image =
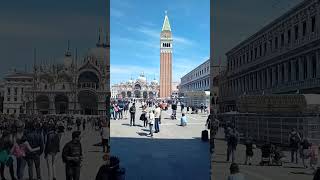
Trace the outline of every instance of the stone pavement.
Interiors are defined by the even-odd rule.
[[[245,159],[245,145],[238,145],[236,155],[236,163],[238,163],[241,171],[245,176],[247,180],[284,180],[288,179],[293,180],[308,180],[313,178],[311,169],[303,169],[302,167],[301,158],[299,161],[301,162],[298,165],[288,162],[289,158],[291,158],[289,152],[285,152],[286,158],[286,163],[284,163],[283,167],[279,166],[260,166],[258,165],[261,159],[261,149],[254,149],[254,157],[252,162],[253,164],[252,166],[244,165]],[[215,147],[216,147],[214,156],[212,156],[212,170],[213,174],[212,176],[212,180],[219,180],[226,179],[229,174],[229,168],[231,163],[226,162],[226,156],[227,146],[225,141],[221,140],[223,136],[223,129],[220,129],[220,131],[215,142]]]
[[[100,134],[96,131],[91,129],[89,123],[86,130],[82,132],[81,137],[82,137],[81,141],[83,150],[83,154],[84,158],[81,169],[81,180],[88,180],[95,179],[96,174],[99,168],[103,162],[102,157],[103,155],[101,147],[92,146],[100,141]],[[56,160],[56,176],[57,180],[65,180],[65,167],[62,161],[61,154],[63,147],[67,142],[71,140],[71,131],[64,133],[61,140],[60,151],[57,155]],[[47,171],[47,164],[43,154],[41,157],[41,174],[43,180],[48,180]],[[27,179],[28,177],[28,169],[27,165],[25,169],[24,178]],[[8,168],[5,169],[6,173],[5,174],[7,179],[10,179],[9,172]],[[35,169],[34,171],[34,177],[36,174]],[[16,171],[16,162],[14,167]]]
[[[136,124],[140,124],[142,126],[129,126],[129,119],[111,121],[111,154],[119,157],[121,161],[121,165],[126,169],[126,179],[133,180],[196,180],[194,179],[205,180],[210,179],[209,175],[210,165],[209,143],[205,143],[200,140],[201,132],[205,127],[205,122],[207,118],[207,115],[201,115],[187,114],[189,125],[185,127],[178,126],[181,120],[172,120],[170,119],[171,110],[165,111],[162,112],[162,123],[160,126],[160,133],[154,134],[153,138],[146,136],[149,132],[147,128],[142,127],[143,122],[139,120],[141,109],[137,107],[136,120]],[[181,113],[177,112],[177,119],[180,119]]]

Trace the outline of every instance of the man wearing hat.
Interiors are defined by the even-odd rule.
[[[66,169],[66,180],[79,180],[80,178],[80,170],[82,158],[82,147],[80,141],[81,138],[80,137],[81,132],[79,131],[74,131],[72,134],[72,140],[65,145],[63,149],[62,156],[63,162],[65,163]]]

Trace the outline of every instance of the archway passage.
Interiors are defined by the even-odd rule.
[[[99,85],[99,79],[97,75],[93,72],[89,71],[86,71],[84,72],[79,75],[78,82],[78,87],[94,87],[95,85],[95,88],[100,88],[98,87]]]
[[[123,99],[124,98],[126,97],[126,93],[124,92],[121,93]]]
[[[38,96],[36,99],[36,103],[38,111],[41,114],[48,114],[49,112],[49,100],[48,96],[42,95]]]
[[[139,90],[135,90],[134,92],[135,98],[141,98],[141,94]]]
[[[148,98],[148,94],[147,91],[144,91],[143,93],[143,97],[144,99]]]
[[[68,112],[68,105],[69,101],[67,96],[63,95],[57,95],[55,98],[55,106],[56,114],[67,114]]]
[[[128,91],[127,93],[127,97],[130,98],[132,97],[132,95],[131,91]]]
[[[94,92],[90,91],[80,91],[78,95],[78,99],[80,106],[81,110],[81,114],[88,115],[97,115],[98,113],[98,98],[96,94]]]
[[[149,98],[153,98],[154,96],[153,92],[150,91],[149,94]]]

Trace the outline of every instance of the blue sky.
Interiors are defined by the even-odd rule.
[[[111,0],[111,19],[110,23],[111,29],[111,83],[117,83],[129,80],[131,76],[136,79],[142,71],[147,77],[151,81],[156,75],[156,79],[159,79],[160,50],[159,43],[160,34],[165,14],[165,10],[167,10],[173,36],[173,80],[177,81],[185,74],[209,58],[210,54],[210,44],[209,40],[210,34],[210,24],[209,19],[210,17],[209,0],[163,0],[159,1],[155,0]]]
[[[72,49],[78,48],[79,55],[83,55],[88,48],[95,47],[97,40],[97,33],[100,25],[106,26],[106,0],[57,0],[53,1],[41,0],[14,1],[1,1],[0,10],[0,78],[4,76],[11,68],[24,69],[26,65],[30,71],[33,63],[33,48],[37,48],[39,61],[50,61],[55,57],[57,62],[59,58],[63,57],[65,49],[67,48],[67,42],[69,39]]]

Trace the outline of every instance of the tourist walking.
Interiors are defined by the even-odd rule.
[[[161,109],[159,106],[160,105],[157,105],[155,111],[154,110],[155,120],[155,133],[161,132],[160,131],[160,127],[159,122],[160,124]]]
[[[108,152],[108,148],[109,134],[108,125],[106,121],[104,121],[101,125],[101,130],[100,132],[102,143],[103,152],[105,153]]]
[[[124,114],[126,120],[128,117],[129,104],[130,103],[126,102],[124,108]]]
[[[233,127],[231,131],[227,140],[227,161],[229,161],[231,155],[232,161],[233,164],[235,161],[235,153],[237,145],[239,141],[239,134],[235,128]]]
[[[147,107],[145,106],[143,106],[142,113],[140,117],[140,121],[141,119],[143,122],[143,127],[147,127],[148,125],[147,111]]]
[[[301,156],[303,165],[304,168],[308,168],[307,164],[306,163],[307,159],[308,160],[310,156],[310,149],[308,149],[312,146],[311,145],[308,140],[309,139],[304,138],[302,142],[301,143],[301,154],[302,152]]]
[[[314,143],[311,143],[310,158],[310,167],[314,170],[316,170],[318,162],[319,146]]]
[[[51,180],[56,180],[56,170],[55,166],[57,153],[60,152],[60,137],[58,133],[57,133],[53,124],[51,124],[49,128],[49,131],[47,135],[47,142],[46,142],[44,151],[45,157],[47,163],[48,175],[48,179]]]
[[[153,136],[153,126],[155,122],[155,117],[154,112],[156,111],[153,110],[151,111],[149,111],[148,121],[150,133],[149,134],[152,138]]]
[[[254,154],[253,151],[254,146],[253,142],[252,137],[248,137],[245,143],[246,149],[245,164],[245,165],[249,164],[250,166],[252,163],[252,158]]]
[[[80,127],[82,123],[80,118],[78,118],[76,119],[77,131],[80,131]]]
[[[86,125],[86,119],[84,117],[82,123],[83,131],[85,131]]]
[[[13,160],[10,153],[13,146],[13,142],[12,135],[8,130],[4,130],[2,133],[2,137],[0,139],[0,170],[1,180],[5,180],[4,171],[6,166],[9,167],[9,172],[12,180],[16,180],[14,173]]]
[[[133,126],[131,125],[135,126],[135,116],[136,110],[135,103],[133,103],[132,107],[131,105],[129,112],[130,110],[130,126]]]
[[[80,137],[81,132],[79,131],[74,131],[72,134],[72,140],[65,145],[62,152],[62,158],[65,165],[66,180],[79,180],[80,178],[80,170],[82,159],[82,147],[80,141],[81,138]]]
[[[297,129],[293,128],[289,135],[289,140],[291,152],[291,161],[293,164],[294,160],[297,165],[298,163],[298,155],[299,145],[301,141],[301,138],[299,134],[296,130]]]
[[[39,180],[41,180],[41,174],[40,157],[43,152],[44,148],[44,145],[43,138],[39,130],[40,128],[40,124],[38,123],[34,123],[36,124],[32,127],[30,127],[31,132],[27,134],[26,138],[32,148],[36,148],[39,147],[39,150],[30,152],[27,152],[26,155],[25,159],[26,159],[28,167],[29,179],[29,180],[33,180],[33,165],[35,166],[37,178]]]

